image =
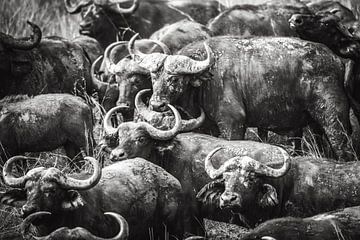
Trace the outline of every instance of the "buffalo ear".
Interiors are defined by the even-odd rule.
[[[265,184],[263,185],[265,193],[263,195],[260,200],[260,206],[264,208],[269,207],[273,207],[279,204],[278,196],[275,188],[272,186],[268,184]]]
[[[68,190],[66,194],[66,197],[62,203],[62,208],[65,210],[71,211],[79,208],[85,205],[85,203],[79,192],[74,190]]]
[[[26,201],[26,191],[22,189],[11,189],[4,192],[0,192],[0,202],[3,204],[7,205],[14,206],[15,202],[22,201]]]

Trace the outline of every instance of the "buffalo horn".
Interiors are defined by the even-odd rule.
[[[115,106],[107,112],[104,118],[103,122],[104,126],[104,130],[107,134],[111,135],[116,133],[117,132],[117,128],[115,128],[112,126],[111,119],[112,114],[119,111],[120,110],[126,110],[130,109],[126,106]]]
[[[33,33],[30,38],[31,39],[26,40],[22,39],[16,39],[9,35],[2,33],[0,33],[0,42],[9,47],[16,49],[24,50],[28,50],[32,49],[37,46],[38,46],[41,40],[42,34],[41,30],[38,26],[33,23],[29,21],[27,21],[27,25],[28,23],[32,28]]]
[[[71,177],[67,176],[66,177],[62,177],[59,179],[59,183],[63,188],[67,189],[82,190],[86,190],[91,188],[95,186],[99,181],[101,177],[101,167],[99,163],[95,158],[91,157],[87,156],[89,157],[85,157],[85,160],[89,161],[93,167],[93,172],[92,176],[87,179],[83,180],[75,179]]]
[[[172,111],[175,117],[175,123],[172,129],[168,130],[161,130],[157,129],[153,126],[150,124],[146,122],[139,122],[139,124],[143,126],[147,131],[152,138],[158,140],[168,140],[172,138],[180,131],[182,126],[182,122],[180,114],[177,110],[176,108],[169,104],[168,105],[168,106]]]
[[[207,56],[208,57],[204,60],[200,61],[194,60],[189,57],[181,55],[175,55],[168,57],[164,63],[164,70],[170,74],[176,75],[185,74],[194,74],[202,72],[211,66],[214,61],[214,55],[211,49],[207,43],[205,41],[204,46],[206,50]]]
[[[34,159],[29,157],[21,156],[14,156],[7,160],[3,167],[3,176],[5,184],[12,187],[17,188],[23,188],[25,185],[27,179],[34,173],[43,169],[45,168],[41,167],[35,168],[31,170],[25,175],[21,177],[16,177],[12,174],[12,170],[13,164],[17,161],[22,161],[30,159]]]
[[[101,55],[94,61],[91,67],[91,75],[93,87],[98,91],[102,89],[103,88],[107,87],[110,84],[105,82],[104,82],[97,78],[96,74],[95,73],[95,69],[98,63],[102,60],[103,56]]]
[[[65,3],[66,11],[71,14],[75,14],[80,12],[82,8],[91,4],[92,2],[92,0],[83,0],[73,5],[71,5],[71,0],[65,0],[64,3]]]
[[[46,212],[40,211],[42,212],[37,212],[30,215],[25,219],[21,225],[21,230],[24,240],[43,240],[62,239],[66,240],[67,239],[73,239],[104,240],[124,240],[128,239],[129,233],[129,227],[127,221],[119,214],[111,212],[106,212],[105,214],[113,217],[118,223],[120,228],[118,234],[111,238],[103,238],[95,236],[86,229],[81,227],[77,227],[73,229],[66,227],[59,228],[49,234],[50,235],[40,237],[34,236],[31,234],[29,230],[32,223],[35,219],[41,216],[50,215],[50,212]]]
[[[132,6],[129,8],[122,8],[120,7],[120,3],[124,1],[120,0],[120,1],[113,0],[111,1],[112,5],[113,3],[117,3],[117,9],[114,11],[116,11],[120,14],[126,15],[130,15],[134,13],[138,8],[140,4],[140,0],[134,0]]]

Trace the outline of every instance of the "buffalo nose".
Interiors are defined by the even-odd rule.
[[[159,111],[161,112],[165,110],[166,104],[165,102],[151,101],[150,102],[150,103],[152,110]]]
[[[113,149],[115,150],[111,151],[110,156],[109,155],[110,160],[114,162],[117,161],[122,160],[127,158],[127,156],[126,152],[122,149]]]
[[[289,20],[289,23],[292,25],[297,26],[301,26],[303,23],[303,19],[301,15],[297,14],[293,15]]]
[[[87,28],[91,26],[91,22],[86,22],[84,21],[80,23],[80,27],[83,28]]]
[[[234,204],[234,202],[235,202],[239,200],[239,196],[237,194],[229,193],[225,193],[221,195],[220,202],[220,206],[223,207],[230,206]]]

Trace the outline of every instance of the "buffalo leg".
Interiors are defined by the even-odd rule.
[[[322,96],[318,96],[319,98],[314,107],[310,110],[310,114],[315,121],[321,126],[324,131],[334,153],[338,159],[344,161],[348,161],[352,159],[350,155],[350,149],[348,143],[347,137],[350,133],[349,108],[346,96],[341,100],[341,96],[337,96],[339,92],[331,94],[326,94]]]

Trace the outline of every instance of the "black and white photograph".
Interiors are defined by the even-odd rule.
[[[360,0],[0,0],[0,240],[360,240]]]

